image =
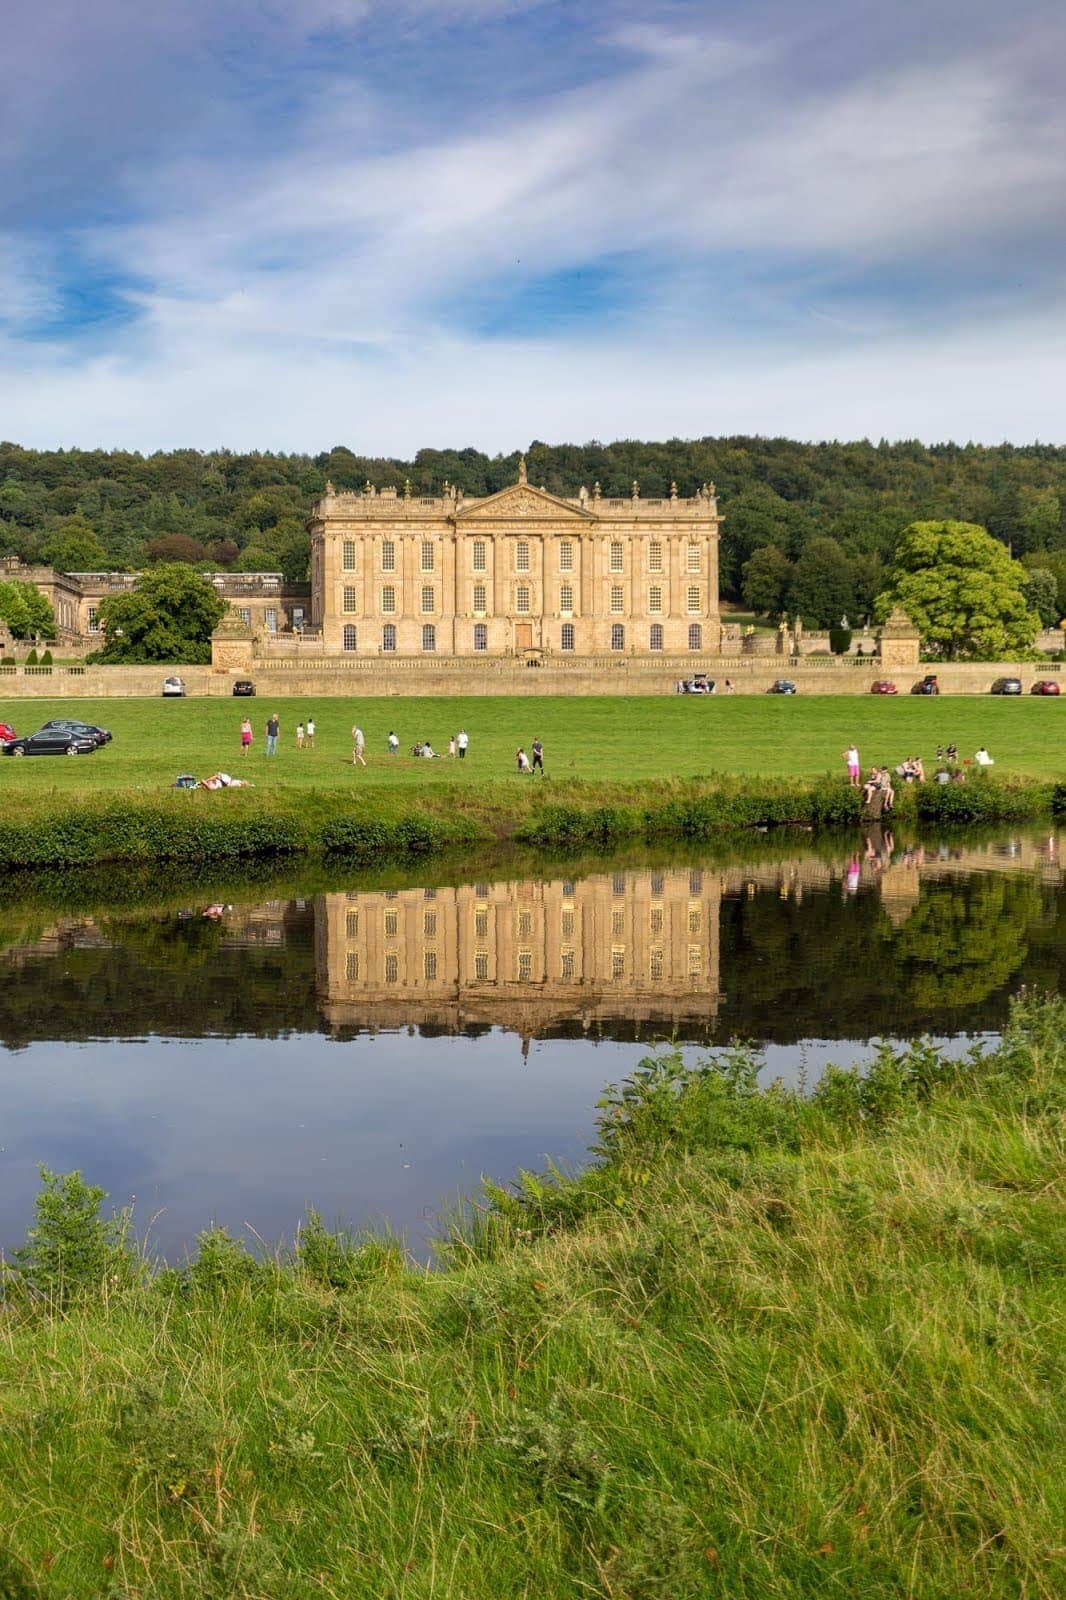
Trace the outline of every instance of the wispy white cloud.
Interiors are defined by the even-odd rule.
[[[1041,53],[970,32],[966,50],[916,41],[912,50],[855,52],[854,31],[836,58],[811,33],[812,13],[771,12],[775,27],[726,24],[699,7],[673,6],[635,17],[623,7],[591,8],[585,44],[604,69],[510,104],[448,94],[461,109],[429,133],[432,116],[397,114],[397,84],[348,56],[303,61],[283,127],[255,140],[236,99],[206,117],[207,132],[241,123],[233,138],[175,139],[124,167],[111,215],[79,226],[78,252],[110,281],[127,282],[131,318],[102,352],[82,347],[76,327],[55,343],[18,341],[19,326],[37,321],[49,267],[40,238],[5,268],[10,288],[2,431],[16,437],[49,424],[39,396],[50,393],[52,428],[74,419],[135,443],[230,440],[254,417],[274,445],[334,436],[387,422],[415,445],[458,425],[479,444],[507,418],[524,434],[604,434],[762,430],[849,432],[846,417],[879,411],[867,432],[922,433],[903,375],[930,341],[913,319],[913,284],[928,273],[941,283],[940,399],[952,394],[958,417],[926,418],[933,434],[1027,435],[1056,428],[1050,389],[1038,381],[1022,394],[1010,340],[989,336],[988,305],[1044,371],[1041,347],[1063,332],[1052,309],[1066,152],[1066,112],[1040,75]],[[539,276],[628,258],[629,315],[558,340],[486,341],[472,332],[485,295],[515,299]],[[268,26],[301,41],[383,23],[377,0],[276,0]],[[501,16],[529,19],[553,6],[411,2],[394,13],[438,26],[498,29]],[[978,332],[977,307],[986,398],[974,398],[968,347]],[[863,370],[876,407],[839,406]],[[990,281],[990,263],[1009,258],[1020,287]],[[193,50],[187,30],[205,0],[191,0],[173,38]],[[875,277],[881,286],[862,317],[855,303]],[[226,0],[230,22],[252,0]]]

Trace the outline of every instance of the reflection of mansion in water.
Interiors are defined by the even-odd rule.
[[[530,1037],[564,1025],[589,1030],[612,1018],[666,1029],[715,1019],[719,998],[719,910],[722,876],[714,872],[668,870],[603,874],[575,881],[483,883],[451,888],[324,894],[317,899],[315,936],[318,1000],[327,1023],[336,1029],[417,1024],[452,1031],[498,1025]]]

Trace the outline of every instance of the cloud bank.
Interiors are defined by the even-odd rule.
[[[1006,21],[986,1],[869,10],[817,0],[807,6],[448,3],[185,1],[142,14],[128,1],[19,3],[1,81],[20,128],[0,164],[0,433],[26,443],[164,448],[183,444],[316,450],[341,441],[361,450],[403,454],[431,441],[508,450],[534,436],[548,439],[756,432],[798,437],[1060,438],[1057,388],[1066,318],[1060,307],[1066,117],[1054,72],[1066,31],[1055,7],[1022,4]]]

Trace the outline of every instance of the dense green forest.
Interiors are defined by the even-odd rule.
[[[783,439],[737,437],[554,446],[534,442],[527,452],[530,480],[564,496],[599,481],[605,495],[628,493],[635,479],[646,496],[662,496],[674,481],[683,496],[714,480],[723,513],[722,584],[725,599],[746,600],[743,567],[755,551],[774,545],[789,562],[784,593],[820,592],[833,573],[837,602],[867,609],[902,529],[914,520],[952,518],[983,525],[1029,565],[1049,568],[1057,575],[1059,607],[1066,607],[1066,447],[859,442],[806,444]],[[303,519],[328,478],[344,489],[410,483],[415,494],[439,491],[446,478],[473,496],[491,493],[514,481],[519,454],[490,457],[476,450],[420,450],[412,461],[365,457],[341,445],[312,456],[182,450],[145,455],[118,451],[35,451],[0,443],[0,550],[68,569],[137,568],[160,561],[185,560],[218,568],[283,570],[293,580],[306,576],[308,546]]]

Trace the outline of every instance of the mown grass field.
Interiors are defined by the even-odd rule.
[[[569,698],[219,699],[0,702],[0,715],[23,734],[53,716],[76,716],[111,727],[115,741],[89,758],[0,759],[0,796],[66,795],[128,788],[158,792],[184,770],[204,777],[220,767],[272,790],[383,788],[418,790],[530,782],[515,772],[514,751],[542,738],[549,777],[628,782],[727,773],[790,777],[844,774],[841,752],[854,738],[865,763],[894,764],[913,752],[932,762],[937,743],[956,743],[963,758],[985,743],[995,759],[997,774],[1048,778],[1066,775],[1066,699],[817,697],[662,697]],[[427,739],[445,753],[449,736],[465,726],[471,738],[468,760],[421,761],[408,755],[414,741]],[[352,771],[350,730],[357,720],[366,733],[368,768]],[[280,754],[267,759],[263,726],[272,709],[281,717]],[[312,713],[318,729],[315,751],[295,749],[295,727]],[[240,752],[239,727],[246,709],[251,716],[256,739],[247,759]],[[401,740],[401,756],[389,758],[385,738],[394,726]]]
[[[675,1057],[649,1064],[605,1104],[599,1162],[577,1178],[528,1177],[453,1234],[441,1272],[411,1268],[396,1245],[338,1238],[311,1220],[296,1251],[255,1260],[226,1235],[208,1231],[186,1268],[149,1276],[72,1195],[49,1206],[0,1314],[0,1594],[19,1600],[587,1600],[1059,1600],[1066,1580],[1066,1446],[1062,1124],[1066,1038],[1063,1003],[1021,1004],[1001,1047],[979,1062],[945,1063],[924,1041],[872,1060],[864,1074],[829,1072],[811,1099],[755,1086],[756,1061],[743,1051],[687,1071]]]

